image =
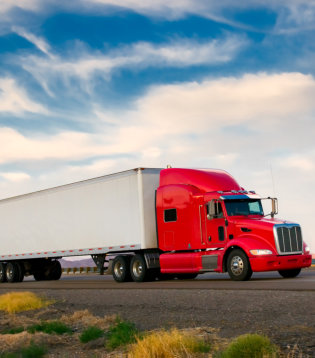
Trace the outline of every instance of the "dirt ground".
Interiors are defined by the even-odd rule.
[[[56,319],[80,310],[88,310],[93,314],[100,317],[118,315],[123,319],[134,322],[139,330],[174,327],[185,328],[208,327],[209,332],[215,332],[220,338],[231,338],[246,333],[257,333],[266,335],[286,353],[293,350],[302,357],[315,357],[315,292],[291,291],[252,291],[171,289],[153,289],[83,290],[34,290],[34,292],[56,300],[55,304],[49,309],[40,313],[26,312],[16,315],[32,319],[36,314],[37,319]],[[7,322],[7,315],[0,312],[0,326]],[[5,293],[7,290],[0,290],[0,294]],[[55,350],[60,350],[61,344]]]

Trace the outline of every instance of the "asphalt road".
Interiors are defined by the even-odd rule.
[[[250,281],[240,282],[230,281],[228,274],[221,274],[211,273],[200,275],[195,280],[177,280],[159,281],[138,283],[132,282],[122,283],[118,283],[113,280],[111,276],[107,275],[102,276],[89,274],[88,275],[80,274],[82,275],[75,274],[63,275],[59,281],[36,281],[31,277],[25,278],[24,282],[20,283],[0,283],[0,289],[21,289],[26,290],[33,289],[48,289],[57,290],[61,289],[65,290],[70,289],[95,289],[99,290],[114,289],[176,289],[237,290],[267,290],[290,291],[315,291],[315,270],[306,269],[302,271],[298,277],[291,279],[284,279],[276,272],[254,273]]]

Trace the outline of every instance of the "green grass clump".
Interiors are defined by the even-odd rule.
[[[0,334],[16,334],[20,333],[24,331],[24,327],[15,327],[13,328],[1,331]]]
[[[71,328],[59,321],[46,321],[48,322],[43,322],[40,324],[36,324],[31,326],[27,328],[28,333],[43,332],[49,334],[56,334],[60,335],[65,334],[71,334],[72,332]]]
[[[89,327],[83,331],[79,338],[82,343],[86,343],[92,340],[98,339],[104,335],[104,331],[99,328],[94,326],[91,326]]]
[[[111,326],[108,333],[107,334],[107,338],[106,343],[105,345],[108,350],[113,350],[118,347],[132,343],[136,342],[136,336],[138,335],[138,331],[133,323],[126,321],[122,321],[119,319],[117,319],[116,325]]]
[[[257,358],[278,357],[278,347],[270,342],[269,338],[256,334],[246,334],[238,337],[233,341],[232,341],[228,347],[219,357],[226,358]]]
[[[23,348],[18,352],[12,353],[8,352],[0,354],[0,358],[42,358],[46,354],[47,350],[45,346],[35,344],[34,342],[31,342],[29,346]]]
[[[47,306],[54,302],[42,298],[38,296],[31,292],[11,292],[1,295],[0,296],[0,310],[5,311],[9,313],[14,313],[23,311],[39,309]]]
[[[44,356],[46,354],[47,350],[44,346],[40,345],[36,345],[35,343],[31,342],[31,344],[27,347],[21,349],[21,354],[22,358],[40,358]]]

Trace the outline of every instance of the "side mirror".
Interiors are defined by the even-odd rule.
[[[272,202],[272,208],[271,215],[272,219],[277,213],[278,215],[278,202],[277,198],[270,198]]]

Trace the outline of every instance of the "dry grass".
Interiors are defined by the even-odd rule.
[[[5,311],[10,314],[25,311],[39,309],[48,306],[54,302],[40,297],[31,292],[10,292],[0,296],[0,310]]]
[[[14,352],[26,347],[30,345],[31,342],[41,345],[46,345],[50,347],[58,347],[62,346],[65,342],[65,337],[54,335],[53,336],[48,334],[42,333],[31,334],[25,331],[18,334],[12,334],[0,335],[0,353]]]
[[[164,330],[152,332],[142,338],[138,338],[135,344],[131,345],[128,356],[130,358],[169,358],[180,357],[184,358],[201,356],[200,355],[209,351],[210,346],[204,343],[204,341],[196,337],[187,334],[174,328],[170,331],[164,331]]]
[[[111,324],[115,323],[117,319],[116,315],[102,317],[97,317],[92,314],[87,310],[81,310],[75,312],[71,315],[63,315],[60,319],[60,321],[68,325],[73,326],[77,329],[79,330],[84,329],[91,326],[94,326],[103,330],[107,330],[110,326]]]

